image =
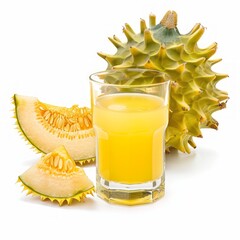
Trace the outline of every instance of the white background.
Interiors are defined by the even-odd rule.
[[[21,239],[144,239],[220,239],[240,239],[240,210],[240,187],[239,126],[240,120],[239,31],[239,13],[236,1],[231,0],[225,1],[150,0],[94,1],[67,1],[1,0],[0,5],[0,140],[1,148],[0,171],[0,218],[1,222],[0,239],[14,239],[14,235]],[[201,23],[207,29],[199,43],[199,47],[206,47],[216,41],[218,45],[218,50],[214,57],[224,59],[213,68],[218,72],[227,73],[230,77],[222,81],[218,87],[229,92],[230,99],[225,109],[213,115],[220,122],[219,131],[203,130],[203,139],[195,139],[198,147],[188,155],[176,152],[167,156],[166,169],[166,196],[153,204],[131,207],[110,205],[102,201],[95,196],[87,199],[85,203],[76,203],[70,206],[59,206],[48,201],[41,202],[37,197],[25,196],[19,184],[15,184],[18,175],[34,164],[39,157],[21,138],[14,126],[11,97],[14,93],[35,96],[44,102],[62,106],[70,106],[75,103],[82,105],[89,105],[88,77],[92,72],[106,69],[106,63],[98,56],[97,51],[114,54],[115,48],[106,38],[115,34],[125,42],[122,27],[126,21],[139,33],[139,18],[147,19],[150,13],[156,14],[159,22],[167,10],[175,10],[178,14],[178,27],[181,33],[188,33],[196,23]],[[95,182],[95,168],[93,164],[84,168],[89,177]]]

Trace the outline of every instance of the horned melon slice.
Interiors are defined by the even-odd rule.
[[[92,115],[89,108],[85,107],[81,108],[74,104],[71,108],[55,106],[41,102],[36,97],[24,96],[16,94],[13,96],[13,100],[15,107],[15,115],[20,132],[38,151],[45,153],[49,153],[59,146],[64,145],[70,155],[76,162],[82,163],[90,162],[95,160],[95,135],[92,123]]]
[[[82,168],[76,165],[75,161],[69,155],[64,146],[60,146],[54,150],[54,151],[42,156],[37,163],[22,174],[18,177],[18,181],[22,184],[24,189],[29,194],[40,196],[42,200],[49,199],[52,201],[57,201],[61,205],[66,201],[69,205],[74,198],[79,201],[83,200],[87,194],[93,194],[94,190],[94,186],[87,176]]]

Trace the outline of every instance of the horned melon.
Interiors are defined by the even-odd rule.
[[[36,164],[23,173],[18,177],[18,181],[23,185],[24,190],[26,190],[27,194],[31,194],[39,196],[42,200],[49,199],[52,201],[57,201],[61,205],[66,201],[69,205],[74,198],[79,201],[83,200],[87,194],[93,194],[94,190],[94,186],[87,176],[82,168],[77,166],[74,160],[70,156],[66,150],[64,146],[60,146],[54,150],[54,151],[42,156]]]
[[[13,101],[15,106],[15,115],[20,132],[38,151],[45,153],[49,153],[59,146],[64,145],[70,155],[76,162],[83,163],[94,161],[95,157],[95,134],[93,129],[91,112],[89,108],[85,107],[81,108],[76,105],[74,105],[70,108],[55,106],[44,103],[33,97],[15,94],[13,97]]]
[[[200,48],[197,43],[206,29],[200,24],[196,24],[188,34],[181,34],[177,27],[177,13],[174,11],[168,11],[160,22],[156,25],[156,16],[151,14],[149,18],[149,28],[144,19],[140,20],[140,33],[135,33],[129,24],[126,23],[123,32],[127,38],[127,42],[123,42],[115,35],[109,39],[117,49],[115,54],[98,53],[108,64],[108,69],[115,68],[145,68],[154,69],[166,73],[171,80],[170,102],[169,123],[166,132],[166,149],[175,148],[183,152],[190,152],[189,145],[196,147],[192,137],[202,137],[201,128],[207,128],[218,129],[218,122],[212,116],[213,113],[226,107],[228,96],[227,92],[220,90],[216,87],[219,81],[227,77],[226,74],[217,73],[212,70],[212,66],[222,60],[220,59],[211,59],[217,48],[216,42],[206,48]]]

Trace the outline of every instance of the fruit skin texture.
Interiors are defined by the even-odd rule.
[[[92,116],[90,110],[86,107],[80,108],[76,105],[74,105],[70,108],[55,106],[40,102],[37,98],[33,97],[19,95],[15,94],[13,98],[15,117],[17,120],[17,124],[19,131],[32,145],[37,150],[44,153],[49,153],[59,146],[64,145],[73,159],[81,164],[93,161],[95,160],[95,134],[92,125]]]
[[[75,199],[79,201],[83,200],[87,194],[93,194],[94,190],[94,186],[85,174],[84,170],[76,165],[74,160],[70,156],[66,150],[64,146],[60,146],[52,152],[42,156],[36,164],[23,173],[18,177],[18,181],[22,184],[24,189],[29,194],[40,196],[42,200],[49,199],[53,202],[53,201],[57,201],[61,206],[65,201],[69,204],[72,203],[72,200]]]
[[[115,68],[146,68],[158,70],[167,74],[171,80],[169,119],[169,123],[166,132],[166,150],[169,151],[172,147],[183,152],[190,153],[189,145],[196,147],[192,137],[202,137],[201,128],[207,128],[218,129],[218,122],[212,116],[213,113],[226,107],[226,103],[228,99],[228,94],[216,88],[217,83],[228,76],[225,74],[217,73],[212,70],[212,66],[222,60],[220,59],[210,60],[216,51],[218,45],[215,43],[204,49],[198,47],[198,41],[204,33],[205,29],[201,24],[196,24],[188,34],[182,35],[177,28],[177,14],[173,11],[168,11],[159,24],[156,24],[156,17],[150,14],[149,21],[149,29],[142,18],[140,22],[140,33],[135,33],[128,23],[124,25],[123,32],[128,40],[125,43],[121,41],[115,35],[109,39],[118,50],[114,55],[101,53],[98,53],[100,57],[106,60],[108,64],[108,69]]]

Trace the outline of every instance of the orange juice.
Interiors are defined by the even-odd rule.
[[[137,184],[155,180],[162,177],[164,170],[164,161],[163,156],[165,139],[164,134],[168,121],[168,106],[164,103],[162,98],[148,94],[134,93],[116,93],[97,97],[94,109],[94,127],[96,132],[98,148],[97,154],[98,162],[98,175],[108,181],[126,184]]]

